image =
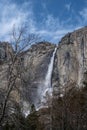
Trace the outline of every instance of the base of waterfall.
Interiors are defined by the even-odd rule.
[[[25,117],[27,117],[30,113],[32,104],[34,104],[36,111],[39,111],[45,109],[49,109],[50,106],[51,108],[52,102],[52,92],[53,94],[52,88],[47,89],[49,88],[47,88],[43,94],[43,95],[40,100],[41,101],[39,101],[35,103],[35,102],[31,104],[27,103],[29,102],[23,101],[23,105],[22,109],[23,107],[22,111]]]
[[[52,78],[52,74],[53,70],[54,60],[57,49],[57,47],[56,47],[53,52],[52,56],[49,63],[48,68],[46,75],[46,76],[43,83],[38,87],[38,94],[39,100],[39,105],[37,100],[37,103],[34,104],[38,107],[37,108],[44,106],[42,107],[51,105],[52,93],[53,93],[52,80],[51,82]],[[40,105],[39,107],[37,106]]]
[[[37,92],[36,98],[33,99],[35,100],[31,103],[34,104],[37,111],[43,108],[49,108],[52,104],[52,96],[53,92],[52,81],[51,82],[52,78],[52,75],[54,62],[55,56],[57,49],[57,47],[56,47],[53,52],[51,57],[50,60],[48,67],[48,68],[45,78],[42,83],[40,83],[38,87]],[[27,108],[28,108],[26,112],[23,113],[25,113],[26,117],[28,113],[29,115],[29,107],[26,107]],[[25,106],[24,108],[24,109],[25,112]],[[23,105],[26,106],[26,105],[27,104]]]

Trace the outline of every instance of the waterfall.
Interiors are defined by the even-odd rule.
[[[45,86],[50,87],[51,87],[51,80],[53,68],[54,59],[57,48],[56,47],[51,58],[50,63],[48,67],[47,76],[46,74],[45,82]]]
[[[48,66],[48,68],[45,79],[44,80],[38,87],[38,92],[37,93],[38,97],[36,97],[36,101],[35,99],[33,103],[35,106],[37,111],[41,108],[48,107],[48,98],[50,98],[51,97],[52,99],[52,91],[53,93],[51,81],[52,79],[52,75],[54,60],[55,56],[57,48],[57,46],[54,50],[54,51],[50,60],[50,62]],[[31,112],[26,109],[30,107],[29,106],[26,102],[23,103],[24,109],[23,113],[24,113],[26,117],[29,113]]]
[[[50,60],[49,67],[48,65],[48,69],[45,79],[44,84],[43,88],[44,87],[43,91],[42,92],[42,99],[41,100],[42,104],[45,104],[47,101],[47,97],[48,99],[51,95],[52,97],[52,86],[51,82],[52,76],[53,67],[55,55],[56,53],[57,47],[56,47]]]

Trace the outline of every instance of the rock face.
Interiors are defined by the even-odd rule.
[[[32,104],[33,104],[37,107],[40,107],[41,101],[41,93],[43,93],[44,83],[47,72],[50,61],[50,59],[54,50],[55,46],[56,45],[51,44],[47,42],[47,43],[42,42],[35,45],[32,45],[32,47],[27,52],[24,57],[24,63],[27,69],[26,69],[27,71],[24,76],[25,77],[26,77],[27,84],[26,85],[24,88],[23,92],[25,99],[23,97],[23,100],[28,101]],[[25,102],[23,103],[25,104]],[[25,109],[25,105],[24,106]]]
[[[78,30],[73,32],[74,33],[69,33],[63,37],[58,45],[57,53],[56,56],[54,65],[53,80],[53,86],[55,89],[55,94],[58,89],[57,87],[61,88],[59,89],[63,88],[63,91],[66,86],[70,86],[71,85],[69,84],[76,83],[77,87],[82,87],[83,85],[84,80],[86,81],[85,77],[87,77],[86,73],[87,71],[87,27],[85,27],[83,28]]]
[[[9,52],[12,52],[13,50],[11,45],[7,42],[0,42],[0,63],[6,60],[8,60],[9,56]]]
[[[75,83],[77,87],[82,87],[83,85],[84,79],[86,82],[87,78],[87,27],[85,27],[83,28],[78,30],[71,33],[69,33],[62,38],[58,45],[56,55],[55,53],[55,58],[53,70],[52,79],[52,84],[54,92],[54,96],[59,96],[60,93],[61,95],[67,86],[71,87],[72,83]],[[23,58],[24,64],[26,67],[24,78],[26,82],[23,87],[22,90],[22,100],[25,111],[26,112],[29,108],[29,104],[35,104],[35,106],[39,106],[41,97],[40,94],[42,90],[43,92],[43,89],[41,89],[41,91],[38,91],[40,86],[40,88],[45,88],[44,87],[43,83],[49,66],[49,65],[51,57],[56,45],[46,42],[41,42],[37,44],[31,46],[31,48],[24,53]],[[7,52],[8,52],[5,46],[6,46],[6,42],[5,44],[1,44],[0,42],[0,62],[4,61],[7,58],[5,57],[9,57]],[[0,74],[5,73],[4,71],[6,66],[7,65],[2,66],[2,63],[0,66],[1,71]],[[2,84],[5,84],[5,80],[2,80],[2,76],[0,76],[0,86],[2,86]]]
[[[6,78],[7,80],[7,72],[6,74],[7,70],[7,64],[6,63],[10,57],[9,53],[12,53],[13,51],[12,46],[7,42],[0,42],[0,88],[5,88],[6,86],[7,82]]]
[[[52,84],[54,97],[62,96],[62,95],[64,92],[72,87],[72,84],[76,84],[77,87],[80,88],[84,86],[83,82],[87,80],[87,39],[87,27],[85,27],[83,28],[78,30],[71,33],[69,33],[62,38],[58,45],[54,63],[52,78]],[[39,88],[39,87],[43,88],[44,87],[43,83],[46,76],[46,75],[51,57],[52,57],[52,54],[55,48],[55,45],[48,43],[41,42],[41,43],[34,45],[29,49],[25,55],[24,59],[25,63],[26,66],[28,67],[26,75],[25,74],[26,79],[28,82],[26,86],[26,89],[23,90],[25,99],[23,98],[25,101],[29,101],[32,105],[32,103],[39,106],[41,97],[40,95],[41,95],[40,93],[42,93],[43,89],[42,88],[40,92]],[[39,92],[37,91],[39,90]]]

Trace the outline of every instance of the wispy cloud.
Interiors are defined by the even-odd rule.
[[[11,30],[14,24],[17,26],[19,26],[25,22],[26,22],[28,16],[30,15],[31,16],[32,15],[32,11],[30,11],[28,12],[23,10],[24,6],[23,5],[22,10],[17,4],[9,2],[4,3],[4,2],[3,0],[0,4],[0,31],[1,29],[0,34],[0,39],[3,40],[8,40],[8,38],[7,33],[8,35]],[[26,7],[26,2],[25,5]],[[28,4],[30,4],[29,2]]]
[[[66,5],[65,3],[65,7],[69,12],[71,8],[71,3],[67,3]]]
[[[43,11],[43,12],[40,12],[39,15],[42,15],[40,21],[37,20],[37,18],[36,14],[33,9],[34,8],[34,4],[33,1],[29,0],[28,2],[23,2],[23,4],[21,4],[21,6],[16,3],[12,2],[9,0],[6,3],[6,0],[3,0],[0,4],[0,30],[1,28],[0,35],[0,39],[3,40],[9,40],[9,36],[8,35],[12,28],[14,24],[17,26],[19,26],[23,24],[23,23],[27,23],[30,33],[32,33],[39,34],[42,38],[43,40],[47,40],[51,42],[57,43],[60,39],[63,36],[67,33],[72,31],[79,26],[81,25],[79,23],[79,25],[75,27],[75,25],[68,24],[69,21],[68,20],[64,21],[60,20],[60,18],[58,17],[54,17],[52,14],[48,13],[47,7],[45,3],[42,3]],[[87,17],[87,9],[85,9],[80,11],[80,14],[86,21]],[[68,11],[69,11],[71,7],[71,3],[67,4],[66,3],[66,7]],[[41,14],[43,13],[43,15]]]
[[[86,23],[87,21],[87,7],[84,7],[86,8],[82,8],[84,9],[79,12],[79,13],[82,17],[84,23]]]
[[[49,40],[51,42],[58,43],[58,42],[61,38],[63,36],[68,32],[70,32],[74,29],[72,27],[68,28],[66,27],[68,26],[64,27],[64,26],[59,20],[58,18],[55,18],[51,15],[47,15],[47,16],[41,24],[38,25],[40,26],[36,26],[34,31],[36,31],[33,33],[36,33],[43,37],[43,40],[45,38]]]
[[[80,16],[80,25],[87,25],[87,0],[84,0],[84,7],[83,5],[81,10],[78,11],[80,12],[78,12]]]

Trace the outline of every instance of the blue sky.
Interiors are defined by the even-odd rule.
[[[31,34],[32,33],[39,34],[42,39],[53,43],[58,43],[58,42],[61,38],[63,36],[67,33],[75,30],[82,27],[87,25],[87,0],[1,0],[0,3],[0,40],[6,41],[4,40],[9,40],[9,34],[12,29],[13,25],[19,26],[26,23]]]

